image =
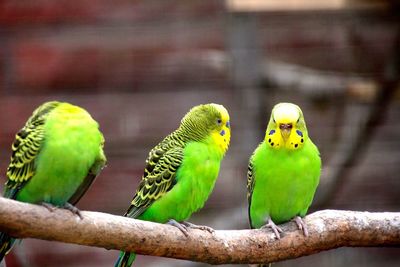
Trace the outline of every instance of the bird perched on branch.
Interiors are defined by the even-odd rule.
[[[22,129],[18,132],[12,145],[12,151],[11,160],[7,170],[7,180],[4,191],[4,197],[30,203],[41,204],[51,210],[59,207],[68,209],[80,216],[79,210],[74,206],[87,190],[106,163],[106,158],[103,151],[104,139],[97,123],[85,109],[66,103],[53,101],[42,104],[35,110]],[[0,233],[0,262],[12,247],[15,240],[6,233]]]
[[[230,139],[230,124],[228,111],[220,104],[206,104],[193,107],[183,118],[178,129],[166,137],[156,146],[150,152],[146,161],[146,165],[142,179],[137,189],[130,206],[124,216],[161,223],[167,223],[177,227],[187,236],[189,227],[212,231],[210,227],[196,225],[186,222],[192,213],[202,208],[212,191],[219,172],[220,164],[229,145]],[[115,265],[116,267],[131,266],[135,258],[135,253],[122,252]]]
[[[321,161],[318,150],[309,137],[302,111],[299,106],[289,103],[279,103],[273,108],[264,140],[256,149],[250,158],[247,176],[247,191],[249,220],[252,228],[271,228],[278,240],[282,231],[277,225],[294,219],[299,229],[303,231],[304,235],[308,235],[307,227],[301,218],[305,216],[312,202],[319,180],[321,169]]]

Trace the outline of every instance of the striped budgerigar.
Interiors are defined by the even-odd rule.
[[[97,123],[85,109],[63,102],[52,101],[44,103],[35,110],[22,129],[18,132],[12,145],[12,151],[11,160],[6,173],[8,179],[5,185],[4,197],[24,202],[44,205],[50,209],[57,207],[67,208],[80,216],[79,210],[74,206],[87,190],[106,163],[106,158],[103,151],[104,139]],[[0,263],[4,256],[11,248],[15,240],[6,233],[0,233]]]
[[[229,145],[230,139],[230,124],[228,111],[221,105],[217,104],[206,104],[193,107],[183,118],[179,128],[166,137],[156,146],[150,152],[146,161],[146,165],[143,176],[125,216],[133,218],[161,223],[168,223],[177,227],[187,236],[189,227],[198,228],[212,231],[210,227],[196,226],[185,221],[190,217],[192,213],[202,208],[212,191],[220,169],[220,164]],[[121,252],[120,256],[115,265],[119,267],[124,266],[131,266],[135,258],[135,253]]]

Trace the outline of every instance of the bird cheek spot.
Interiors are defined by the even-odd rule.
[[[225,134],[225,130],[222,130],[220,133],[221,136],[224,136]]]
[[[273,135],[275,132],[275,130],[271,130],[269,133],[269,135]]]
[[[229,128],[230,128],[230,122],[228,120],[226,123],[226,127]]]
[[[301,137],[303,137],[303,133],[299,130],[296,130],[296,133]]]

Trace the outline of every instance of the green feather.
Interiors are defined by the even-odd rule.
[[[29,203],[47,203],[62,207],[68,202],[75,204],[83,195],[105,164],[106,160],[103,150],[104,138],[98,128],[98,124],[84,109],[70,104],[53,101],[45,103],[36,109],[25,125],[17,134],[12,147],[12,154],[7,173],[8,180],[5,186],[4,197],[10,198]],[[7,234],[1,233],[0,238],[0,261],[10,248],[13,241]]]
[[[165,223],[172,219],[178,221],[187,220],[196,211],[202,208],[212,191],[218,175],[221,161],[229,145],[230,137],[229,116],[224,106],[213,104],[195,106],[184,117],[179,128],[167,137],[151,150],[146,161],[146,167],[140,184],[125,216],[160,223]],[[119,267],[131,265],[135,257],[134,253],[122,252],[115,265]]]

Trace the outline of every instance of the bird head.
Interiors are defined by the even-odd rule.
[[[270,118],[265,137],[265,140],[271,148],[280,149],[285,148],[291,150],[295,150],[301,148],[308,137],[307,129],[305,123],[303,114],[299,106],[291,103],[279,103],[272,108],[271,118]]]
[[[229,114],[225,107],[218,104],[211,103],[209,104],[199,105],[192,108],[184,117],[181,122],[181,126],[180,127],[189,138],[193,140],[206,142],[209,141],[218,147],[223,154],[226,152],[229,146],[231,133],[230,128],[230,119]]]

